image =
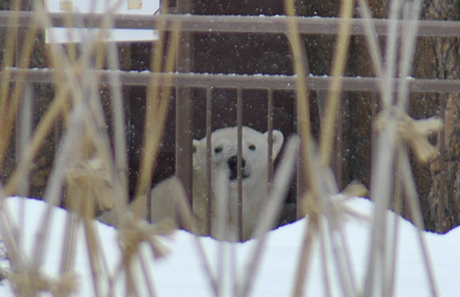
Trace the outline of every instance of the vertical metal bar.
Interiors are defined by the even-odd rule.
[[[308,160],[303,159],[301,153],[299,153],[299,157],[296,165],[297,169],[296,184],[296,216],[298,220],[306,215],[305,202],[304,196],[307,191],[307,187],[308,179],[313,177],[306,176],[306,170],[303,169],[306,168]],[[294,95],[293,102],[295,113],[295,130],[297,131],[297,135],[300,135],[300,143],[299,152],[303,152],[306,139],[303,139],[304,135],[301,131],[301,127],[298,123],[302,118],[303,111],[299,109],[299,107],[297,104],[299,101],[295,99],[296,94],[299,90],[299,86],[296,86]],[[305,46],[299,46],[303,60],[304,73],[306,74],[305,80],[304,84],[309,82],[309,74],[311,73],[309,63],[309,59],[306,50]],[[308,99],[310,96],[310,88],[305,89],[307,93],[306,95]],[[307,112],[311,112],[309,106],[306,106]],[[307,100],[307,104],[309,104],[309,100]],[[312,131],[308,131],[309,134]]]
[[[18,195],[24,197],[29,197],[30,185],[30,164],[24,164],[23,159],[27,150],[32,133],[32,127],[33,95],[33,89],[30,82],[26,80],[24,86],[24,90],[18,111],[15,137],[15,158],[18,164],[23,164],[19,170],[23,172],[20,174],[21,178],[19,185]],[[25,214],[24,205],[20,206],[18,214],[18,220],[22,230],[24,230],[25,222]],[[21,248],[23,239],[22,232],[19,232],[22,234],[16,234],[16,241]]]
[[[342,125],[343,115],[342,100],[339,100],[338,104],[338,108],[337,113],[338,111],[336,126],[336,139],[335,143],[336,153],[335,164],[335,168],[337,183],[340,192],[344,187],[343,183],[342,168],[342,164],[343,154],[342,156],[343,148],[343,129]]]
[[[212,88],[208,87],[206,90],[206,177],[207,181],[206,186],[207,210],[207,234],[211,234],[212,204],[212,170],[211,164],[212,150],[212,141],[211,137],[212,131]]]
[[[193,210],[192,183],[192,176],[193,164],[191,156],[193,152],[192,141],[192,109],[193,105],[191,93],[191,89],[186,87],[178,87],[176,90],[176,141],[175,160],[176,176],[182,181],[186,193],[189,198],[190,205]],[[177,61],[178,72],[185,73],[191,72],[193,68],[192,58],[193,38],[192,33],[184,33],[182,38]],[[177,3],[178,13],[183,14],[192,12],[192,2],[189,0],[182,0]]]
[[[26,81],[24,85],[24,90],[23,97],[20,103],[20,107],[18,111],[18,119],[16,127],[15,153],[18,164],[22,164],[22,160],[24,157],[25,151],[28,146],[28,143],[32,134],[32,121],[33,99],[33,90],[30,82]],[[21,175],[21,180],[18,193],[20,196],[27,197],[29,194],[29,164],[26,164],[26,168],[19,168],[24,171]]]
[[[306,164],[306,160],[302,159],[302,154],[299,155],[296,166],[297,167],[296,186],[296,218],[299,219],[303,218],[305,216],[304,201],[303,196],[307,191],[307,177],[305,174],[305,170],[303,169]],[[296,100],[294,98],[294,105],[296,118],[295,123],[295,130],[297,131],[297,135],[301,135],[301,142],[300,146],[299,151],[303,150],[304,141],[305,141],[302,137],[302,133],[300,133],[300,128],[298,124],[298,120],[300,116],[299,106],[296,104]]]
[[[374,92],[372,92],[371,95],[371,111],[372,123],[376,115],[377,111],[377,99],[376,101],[377,94]]]
[[[374,130],[373,125],[371,125],[371,140],[370,145],[371,143],[370,158],[370,164],[374,164],[375,156],[376,147],[377,143],[376,140],[377,140],[376,133]],[[374,123],[374,121],[378,111],[377,108],[378,107],[377,98],[378,94],[376,92],[372,92],[371,95],[371,123]],[[373,197],[368,197],[371,198]]]
[[[179,88],[176,95],[176,146],[175,153],[176,157],[175,161],[176,175],[182,182],[186,193],[189,198],[190,204],[192,207],[192,175],[193,163],[191,158],[193,151],[192,143],[191,118],[192,103],[190,97],[190,90]]]
[[[267,181],[268,189],[270,189],[270,185],[273,175],[273,89],[268,89],[268,110],[267,115],[268,141],[268,154],[267,158],[268,158],[267,162],[268,166],[268,172]]]
[[[440,134],[440,146],[439,151],[440,157],[439,155],[440,163],[440,173],[439,196],[439,203],[437,211],[437,224],[436,228],[443,225],[444,217],[445,217],[444,213],[446,209],[447,205],[447,200],[446,193],[448,196],[447,185],[447,178],[445,156],[446,151],[445,142],[445,129],[441,129]],[[445,116],[446,102],[447,104],[446,98],[447,94],[439,94],[441,108],[440,113],[440,117],[445,124]],[[441,229],[436,231],[442,231]]]
[[[323,90],[320,90],[316,91],[316,94],[318,106],[319,115],[320,123],[320,127],[323,127],[324,122],[324,118],[326,106],[327,95],[327,91]]]
[[[242,128],[243,124],[242,117],[243,110],[242,105],[242,89],[238,87],[237,92],[237,143],[238,147],[237,162],[237,186],[238,208],[238,237],[241,242],[243,238],[243,203],[242,182],[242,165],[243,161],[242,152]]]

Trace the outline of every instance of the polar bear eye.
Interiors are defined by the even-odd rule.
[[[251,144],[251,146],[250,144],[248,148],[253,151],[257,150],[256,149],[256,146],[253,144]]]
[[[218,146],[220,147],[216,147],[214,150],[215,153],[220,153],[222,150],[222,146]]]

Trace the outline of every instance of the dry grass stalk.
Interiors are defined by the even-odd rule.
[[[290,0],[284,0],[284,6],[285,12],[288,17],[287,22],[288,31],[287,34],[294,62],[294,72],[297,76],[296,87],[296,94],[297,116],[299,131],[299,135],[302,141],[301,146],[300,155],[305,165],[301,170],[305,170],[305,174],[309,179],[307,185],[311,188],[314,193],[318,193],[317,184],[315,178],[314,169],[308,160],[312,160],[313,154],[313,140],[311,130],[310,112],[307,85],[307,75],[306,70],[308,62],[304,47],[301,43],[300,36],[295,16],[294,1]]]
[[[10,83],[11,73],[4,70],[14,65],[15,44],[17,40],[18,28],[19,17],[18,13],[21,7],[20,1],[16,0],[11,5],[12,14],[10,19],[5,42],[8,45],[5,50],[2,62],[2,70],[0,86],[0,114],[3,119],[7,119],[7,121],[2,121],[2,123],[10,123],[9,119],[15,115],[8,114],[8,108],[10,87]],[[6,155],[10,139],[5,137],[5,138],[0,145],[0,164],[3,164],[4,159]],[[9,127],[10,129],[13,127]]]
[[[63,239],[63,243],[64,243],[62,252],[61,257],[61,262],[60,266],[59,273],[62,274],[66,273],[72,270],[74,264],[75,254],[76,242],[77,231],[76,233],[77,225],[77,220],[75,216],[71,215],[67,217],[65,229],[65,239]]]
[[[65,171],[68,165],[68,157],[71,151],[71,147],[77,143],[81,130],[81,126],[79,123],[79,118],[81,118],[81,110],[77,109],[73,117],[73,125],[71,125],[67,135],[62,142],[62,146],[60,151],[57,155],[55,161],[44,196],[48,204],[44,213],[40,224],[41,229],[35,243],[35,254],[33,258],[35,266],[33,267],[39,267],[44,255],[44,249],[48,242],[49,230],[49,225],[51,221],[53,212],[53,206],[59,204],[61,196],[61,191],[64,181]]]
[[[395,266],[396,241],[389,242],[384,235],[388,232],[387,211],[391,192],[387,191],[395,181],[396,185],[401,181],[393,178],[393,165],[398,155],[398,165],[408,159],[404,146],[407,141],[412,146],[419,160],[426,163],[436,152],[427,139],[428,134],[439,129],[442,124],[439,120],[429,119],[418,123],[407,116],[403,110],[407,107],[409,98],[407,82],[405,80],[398,90],[398,99],[393,101],[394,86],[391,81],[396,75],[396,50],[399,39],[396,23],[401,10],[403,10],[403,15],[411,20],[410,27],[405,29],[405,33],[409,32],[412,34],[401,36],[402,51],[400,65],[400,79],[408,76],[412,62],[416,39],[417,23],[421,2],[417,1],[409,3],[404,7],[400,1],[394,0],[391,5],[390,18],[394,21],[390,24],[387,42],[385,79],[381,86],[382,97],[384,109],[376,120],[375,126],[380,133],[378,137],[376,159],[373,165],[371,198],[375,201],[375,210],[373,228],[368,265],[363,294],[369,296],[377,293],[386,296],[393,293],[393,278]],[[398,167],[397,171],[403,174],[403,185],[406,189],[406,196],[413,202],[418,201],[413,179],[407,160],[407,168]],[[421,240],[421,248],[424,254],[427,272],[429,277],[433,296],[438,295],[423,240]],[[421,222],[420,207],[413,203],[410,208],[416,221]],[[398,225],[394,224],[393,234],[395,239]]]
[[[388,28],[386,44],[385,57],[385,66],[383,74],[381,88],[382,96],[381,96],[383,108],[387,108],[391,106],[393,102],[393,94],[392,92],[395,88],[393,81],[393,79],[396,75],[397,48],[399,36],[397,21],[399,17],[399,13],[401,8],[401,0],[392,0],[390,7],[389,20],[391,20]],[[381,61],[380,65],[383,65],[383,61]]]
[[[71,155],[68,149],[63,148],[59,157],[46,194],[52,204],[56,204],[59,190],[62,184],[62,177],[63,168],[67,167],[68,192],[79,198],[72,200],[70,208],[75,210],[84,217],[84,221],[88,245],[88,252],[91,257],[92,271],[98,271],[98,249],[97,236],[88,220],[93,215],[95,208],[109,208],[113,206],[110,200],[113,196],[112,181],[110,173],[110,165],[104,164],[107,159],[107,151],[102,153],[104,146],[91,140],[97,133],[87,124],[92,121],[81,117],[82,122],[76,126],[90,128],[83,134],[79,134],[88,139],[82,146],[82,150],[88,150],[72,161],[68,168],[69,160],[65,160]],[[88,54],[92,50],[84,51],[83,59],[77,60],[74,47],[70,47],[70,54],[68,60],[59,46],[50,46],[52,54],[49,55],[52,66],[67,75],[56,77],[57,95],[33,137],[31,146],[23,159],[22,164],[30,164],[39,149],[41,141],[49,132],[55,121],[68,107],[67,99],[69,94],[73,100],[74,108],[83,102],[81,95],[87,90],[77,87],[84,76],[89,65],[85,62],[85,58],[91,58]],[[159,108],[155,108],[151,110],[160,110],[155,116],[157,132],[162,127],[164,122],[170,95],[170,91],[165,91]],[[37,249],[35,267],[40,260],[46,243],[48,225],[51,215],[51,208],[49,208],[43,222],[42,241],[36,243]],[[30,56],[31,46],[37,27],[33,26],[33,30],[29,30],[29,37],[23,50],[25,59],[21,59],[20,67],[27,67]],[[172,43],[166,67],[171,72],[174,67],[175,56],[171,53],[176,50],[179,30],[177,25]],[[99,126],[102,124],[98,106],[98,98],[93,95],[90,100],[91,109],[95,115]],[[23,171],[17,170],[9,182],[8,193],[14,193],[17,187],[19,176],[23,175]],[[104,47],[95,46],[96,61],[95,65],[98,70],[103,66]],[[49,26],[49,21],[44,14],[42,5],[38,4],[37,19],[41,19],[44,26]],[[72,139],[77,135],[76,131],[69,131],[66,144],[69,148]],[[72,269],[67,260],[63,259],[62,272]],[[8,93],[9,79],[5,79],[6,83],[2,84],[2,94]],[[93,275],[95,286],[95,294],[99,295],[100,291],[97,285],[97,276]],[[154,143],[158,143],[162,133],[155,132]],[[17,83],[13,98],[19,98],[19,85]],[[91,206],[95,197],[103,198],[98,201],[99,206]],[[119,97],[117,108],[119,116],[121,113],[120,98]],[[92,85],[86,86],[94,90],[98,80],[97,78]],[[13,46],[10,46],[6,48],[12,58]],[[160,251],[153,242],[151,236],[150,241],[155,251]],[[69,251],[64,254],[66,258],[72,256],[73,252]],[[72,240],[69,241],[68,250],[72,250]],[[16,113],[12,112],[10,118],[14,120]],[[122,158],[118,157],[119,163],[125,164]],[[11,276],[19,282],[23,278]],[[10,71],[3,71],[3,75],[8,75]],[[118,134],[125,129],[117,128]],[[71,223],[68,229],[72,229],[75,224]],[[15,30],[16,26],[11,26],[9,30]],[[12,120],[3,122],[11,125]],[[13,66],[12,62],[2,64]],[[69,18],[67,24],[74,23]],[[74,126],[71,120],[68,127]],[[18,23],[13,17],[13,24]],[[8,35],[15,38],[15,33]],[[123,230],[120,234],[127,234]],[[4,107],[6,101],[2,100]],[[88,46],[93,49],[93,44]],[[4,153],[8,146],[5,145]],[[44,286],[44,282],[38,283]],[[8,44],[13,45],[13,41]],[[66,240],[73,237],[69,236]]]
[[[303,169],[308,179],[307,184],[312,192],[306,195],[301,206],[305,214],[308,212],[307,206],[318,205],[318,200],[322,195],[320,188],[321,183],[321,178],[316,174],[312,160],[314,160],[311,133],[306,85],[306,75],[304,66],[306,62],[305,53],[302,57],[302,48],[296,22],[294,18],[294,5],[293,1],[285,0],[285,10],[288,17],[288,34],[294,59],[294,71],[298,78],[297,90],[297,97],[298,121],[300,129],[300,136],[303,141],[302,145],[301,156],[306,163]],[[329,91],[328,102],[328,107],[326,116],[325,127],[321,136],[321,168],[328,168],[330,157],[338,106],[338,96],[341,86],[341,78],[344,70],[350,35],[350,19],[352,14],[353,0],[342,1],[340,16],[343,23],[341,27],[341,33],[338,37],[337,48],[335,53],[332,74],[335,79]],[[304,235],[304,243],[302,248],[302,252],[297,270],[297,277],[295,284],[293,296],[301,296],[303,291],[303,286],[307,272],[307,268],[309,260],[312,241],[316,236],[308,233],[319,228],[318,215],[310,213],[307,231]],[[315,230],[315,234],[319,232]]]
[[[0,131],[3,131],[2,140],[0,143],[0,164],[3,164],[11,139],[14,130],[13,128],[21,99],[25,85],[25,77],[20,76],[16,82],[10,95],[6,89],[6,97],[0,97],[0,99],[4,105],[0,112],[1,118],[3,119],[0,123]],[[34,43],[38,30],[37,23],[38,25],[38,21],[35,17],[31,22],[29,29],[26,34],[23,47],[19,56],[18,67],[22,68],[26,68],[30,66],[30,61],[34,47]],[[4,75],[8,77],[10,71],[3,71]]]
[[[307,281],[310,267],[311,255],[311,251],[313,247],[314,240],[316,237],[318,228],[317,224],[317,220],[307,220],[308,223],[305,224],[304,231],[301,238],[304,238],[301,251],[298,259],[299,263],[295,276],[294,286],[293,289],[292,296],[298,297],[304,295],[303,291],[305,282]]]
[[[97,237],[88,219],[93,216],[93,201],[86,202],[95,196],[104,198],[98,203],[104,208],[110,207],[110,200],[113,194],[109,193],[111,189],[111,175],[106,173],[112,171],[108,162],[101,166],[102,162],[107,161],[108,149],[108,143],[104,144],[102,140],[90,141],[100,134],[92,127],[100,127],[104,125],[100,110],[99,98],[97,88],[97,80],[93,81],[91,85],[85,85],[83,78],[89,66],[83,59],[79,60],[72,56],[68,61],[60,46],[52,45],[50,59],[55,69],[60,69],[65,75],[56,77],[57,95],[44,118],[41,122],[32,140],[32,145],[23,158],[22,164],[30,164],[40,146],[41,141],[47,134],[60,114],[67,108],[66,100],[70,91],[74,109],[81,109],[81,105],[84,100],[82,96],[88,89],[93,90],[89,105],[95,117],[96,125],[86,117],[77,116],[76,122],[68,122],[70,128],[68,132],[67,139],[55,166],[45,195],[51,204],[56,204],[60,193],[63,169],[68,167],[70,153],[68,149],[73,141],[74,137],[82,136],[89,139],[83,143],[79,160],[74,160],[73,167],[68,168],[70,189],[79,199],[74,200],[72,208],[85,217],[84,222],[88,244],[87,249],[91,259],[92,272],[98,271],[99,251]],[[36,244],[36,256],[32,267],[37,267],[47,241],[48,227],[52,212],[49,207],[42,224],[43,229],[41,233],[42,240]],[[18,185],[17,181],[22,172],[17,170],[9,182],[8,191],[13,193]],[[50,22],[43,12],[43,8],[38,3],[37,16],[46,26]],[[96,68],[102,68],[103,47],[99,52],[96,48]],[[72,268],[68,260],[62,259],[61,273]],[[100,291],[97,285],[97,276],[93,275],[95,286],[95,294],[98,295]],[[31,47],[28,42],[22,51],[27,53]],[[64,253],[65,257],[72,257],[72,251]],[[67,250],[72,250],[72,240],[70,240]],[[28,62],[23,62],[19,67],[27,67]],[[76,131],[84,126],[87,132]],[[83,55],[90,60],[91,55]],[[27,40],[34,41],[34,37]],[[76,83],[83,80],[83,84]],[[75,131],[74,127],[79,127]]]
[[[39,272],[27,270],[23,272],[16,272],[10,273],[8,277],[14,289],[17,296],[24,296],[22,297],[35,296],[39,293],[48,292],[55,297],[63,297],[70,296],[78,292],[79,284],[78,277],[72,273],[67,273],[62,275],[58,278],[53,278],[46,276]]]
[[[332,64],[332,68],[331,72],[332,80],[331,84],[328,89],[327,103],[325,113],[324,127],[322,127],[320,142],[320,166],[326,168],[330,166],[330,162],[334,139],[335,139],[335,128],[337,120],[338,110],[340,106],[342,83],[342,78],[344,73],[348,55],[348,49],[350,41],[351,24],[351,20],[353,12],[354,0],[342,0],[340,8],[339,16],[341,20],[340,30],[338,34]]]
[[[104,124],[97,92],[99,78],[80,84],[91,68],[90,58],[95,58],[94,68],[102,69],[107,51],[110,70],[118,69],[115,47],[88,43],[81,59],[77,59],[75,47],[71,47],[67,56],[58,46],[50,46],[49,54],[51,65],[66,75],[56,77],[56,95],[49,109],[39,125],[21,164],[28,165],[33,159],[52,126],[60,116],[66,117],[66,108],[71,107],[71,116],[67,118],[69,129],[60,154],[56,158],[56,162],[46,195],[52,204],[57,204],[63,182],[62,173],[67,170],[69,189],[77,199],[73,200],[73,209],[83,217],[93,271],[97,271],[101,256],[98,241],[89,219],[97,208],[112,207],[114,197],[127,200],[126,161],[124,157],[124,121],[120,96],[115,95],[121,89],[118,75],[113,73],[113,106],[117,114],[114,124],[116,132],[116,159],[112,160],[106,139],[98,142],[97,137],[102,134],[107,137],[100,127]],[[335,181],[328,174],[326,169],[317,174],[313,163],[308,161],[305,167],[312,191],[305,196],[303,207],[309,215],[309,221],[305,227],[304,241],[294,292],[294,296],[300,296],[307,277],[311,251],[315,239],[319,238],[323,268],[323,275],[326,294],[330,295],[328,263],[334,260],[339,267],[344,294],[350,296],[359,295],[351,269],[343,233],[338,227],[344,214],[356,214],[338,201],[333,200],[330,195],[335,194]],[[385,214],[390,192],[380,196],[378,189],[383,191],[397,179],[392,177],[392,164],[396,153],[401,163],[399,170],[402,174],[404,190],[409,200],[417,226],[422,229],[420,213],[418,209],[415,189],[406,153],[393,151],[406,142],[410,143],[422,161],[428,160],[435,151],[426,138],[428,134],[441,128],[439,120],[431,119],[416,122],[404,114],[395,122],[383,113],[376,122],[380,132],[378,157],[373,170],[373,179],[379,183],[370,195],[377,201],[375,223],[386,223]],[[148,91],[146,131],[144,140],[141,175],[137,187],[137,196],[144,197],[150,186],[149,181],[156,159],[171,95],[171,88],[162,88],[153,82]],[[304,160],[314,159],[306,84],[307,74],[305,70],[306,57],[303,51],[294,17],[293,1],[285,0],[290,38],[297,78],[297,101],[300,133],[303,141],[301,153]],[[162,229],[163,224],[152,226],[130,215],[120,230],[120,241],[124,254],[124,260],[118,271],[124,269],[128,278],[127,294],[139,295],[132,275],[131,259],[137,255],[140,243],[147,242],[156,256],[163,256],[165,251],[154,236],[169,234],[171,226]],[[321,140],[322,168],[328,167],[337,112],[340,87],[340,77],[343,73],[349,36],[350,1],[342,1],[341,16],[344,22],[339,35],[334,59],[332,75],[336,78],[331,86],[325,128]],[[396,75],[396,52],[398,38],[396,16],[402,6],[400,2],[393,1],[391,16],[395,21],[389,29],[390,35],[387,46],[386,69],[382,70],[382,63],[374,27],[370,24],[367,34],[375,72],[378,77],[385,77],[387,82],[382,84],[383,106],[390,107],[393,102],[392,96],[394,88],[389,81]],[[72,256],[73,235],[66,238],[69,251],[63,254],[61,273],[64,280],[53,280],[29,273],[21,274],[11,274],[11,280],[31,292],[46,290],[58,296],[63,296],[73,291],[70,282],[68,258]],[[0,89],[0,114],[13,110],[6,108],[11,101],[15,107],[20,96],[20,84],[11,92],[8,67],[13,66],[16,14],[13,15],[6,49]],[[365,295],[379,289],[376,277],[383,274],[383,283],[391,283],[388,277],[393,271],[395,249],[384,248],[384,255],[371,255],[368,273],[369,277],[364,290]],[[175,25],[166,55],[168,60],[163,66],[164,24],[160,22],[159,26],[162,37],[153,54],[152,72],[173,71],[181,31],[180,24]],[[221,294],[221,284],[211,268],[200,239],[195,237],[200,257],[216,297]],[[178,181],[181,193],[178,207],[182,222],[189,226],[189,230],[194,230],[192,215],[183,189]],[[402,55],[406,63],[401,68],[400,77],[406,77],[411,64],[411,55],[415,41],[403,44]],[[11,253],[13,267],[18,263],[21,257],[11,233],[1,235]],[[81,148],[90,150],[71,161],[70,147],[81,135],[89,140]],[[239,296],[246,296],[250,290],[251,278],[255,275],[257,260],[248,264],[247,278],[240,288]],[[8,194],[15,193],[24,171],[18,169],[10,180],[6,190]],[[419,233],[433,295],[437,292],[423,239]],[[48,234],[44,231],[40,235],[45,239],[36,244],[37,250],[34,265],[38,268]],[[21,68],[30,64],[31,41],[22,50]],[[402,110],[407,101],[407,89],[399,89],[398,107]],[[51,24],[38,3],[37,18],[44,27]],[[90,99],[86,106],[93,117],[81,116],[82,106],[87,101],[81,93],[90,93]],[[343,195],[361,195],[364,188],[357,186],[344,191]],[[365,1],[359,0],[365,18],[372,24]],[[9,230],[15,229],[2,211],[1,222]],[[50,207],[43,222],[43,229],[48,230],[51,213]],[[419,9],[415,6],[409,9],[408,17],[415,20]],[[258,234],[263,234],[271,220],[266,219],[259,227]],[[333,245],[335,259],[328,258],[326,247]],[[14,112],[5,123],[6,130],[14,124]],[[104,30],[112,27],[109,16],[102,25]],[[148,283],[152,278],[144,266],[144,281]],[[0,156],[5,156],[8,145],[4,142],[4,147],[0,147]],[[263,240],[259,240],[257,252],[263,250]],[[95,285],[94,291],[96,295],[102,294],[100,288]],[[66,21],[69,25],[75,22],[70,15]],[[414,32],[416,23],[406,32]],[[75,223],[69,222],[69,230],[75,227]],[[384,236],[384,228],[375,231]],[[382,292],[384,296],[391,294],[391,290]],[[154,290],[149,286],[150,295],[154,295]],[[15,1],[15,7],[19,9],[19,1]],[[98,282],[97,276],[93,275],[94,283]],[[123,186],[116,188],[119,180]],[[32,30],[28,36],[36,36]],[[398,230],[395,224],[394,236]],[[10,93],[12,99],[6,100]],[[110,167],[115,164],[116,171]],[[95,200],[99,205],[93,205]]]
[[[130,214],[127,219],[127,225],[119,229],[119,239],[123,254],[123,262],[131,263],[133,257],[137,255],[141,243],[146,242],[149,244],[155,258],[156,259],[162,258],[166,256],[167,252],[166,248],[160,243],[156,237],[157,235],[169,237],[175,229],[175,223],[171,220],[165,220],[157,224],[151,225],[143,220],[136,219]]]
[[[399,78],[403,79],[403,83],[398,87],[398,97],[397,106],[401,109],[407,109],[410,96],[407,78],[411,75],[413,60],[415,55],[418,32],[418,19],[421,11],[422,1],[405,2],[402,10],[403,18],[408,21],[405,26],[403,26],[401,34],[401,44],[399,66],[398,64],[399,72]]]
[[[413,150],[419,162],[426,163],[437,154],[437,148],[428,141],[428,136],[440,131],[443,126],[441,119],[435,117],[421,120],[414,120],[407,115],[396,108],[389,108],[389,109],[382,111],[377,117],[374,122],[374,129],[377,131],[382,131],[389,121],[396,121],[396,134],[397,140],[394,141],[397,143],[408,143]]]
[[[126,153],[126,146],[127,142],[125,132],[126,131],[125,124],[121,83],[118,71],[114,71],[119,69],[117,50],[115,44],[111,43],[108,46],[108,66],[110,70],[113,70],[113,74],[110,75],[111,84],[110,86],[112,107],[113,111],[114,150],[115,160],[114,166],[115,172],[114,180],[118,181],[121,188],[119,192],[116,192],[115,200],[117,201],[128,198],[128,163]]]
[[[185,229],[190,230],[194,235],[194,239],[196,247],[198,252],[198,256],[205,271],[206,276],[209,281],[214,294],[214,296],[220,296],[220,284],[218,279],[213,271],[212,271],[210,263],[206,254],[203,246],[198,235],[198,229],[194,220],[193,214],[192,210],[188,201],[189,201],[184,188],[181,182],[178,178],[174,178],[173,182],[177,184],[177,186],[173,187],[176,192],[171,194],[176,198],[176,208],[179,214],[179,218]]]
[[[167,116],[172,91],[170,87],[159,89],[153,81],[147,92],[146,109],[146,118],[144,142],[142,150],[140,172],[136,189],[136,199],[142,198],[145,203],[141,204],[146,206],[146,195],[150,188],[150,180],[157,156],[159,152],[159,147],[163,134],[163,129]],[[173,26],[173,31],[166,55],[165,72],[172,72],[174,69],[178,51],[179,42],[181,34],[181,23],[175,22]],[[154,63],[159,63],[161,66],[162,56],[154,51],[154,58],[157,58]],[[143,212],[142,208],[135,207],[134,211],[139,218]],[[173,79],[173,76],[168,79]],[[170,83],[164,82],[168,85]],[[135,205],[141,205],[140,203]]]
[[[383,68],[382,61],[382,55],[377,34],[372,16],[366,0],[358,0],[359,7],[359,11],[361,15],[361,17],[365,20],[366,24],[365,28],[366,32],[365,36],[367,41],[372,64],[373,71],[375,76],[381,79],[383,75],[382,66]]]
[[[420,204],[418,197],[414,180],[407,152],[401,147],[399,149],[399,156],[401,161],[399,164],[404,186],[404,190],[407,197],[409,201],[409,207],[414,222],[418,229],[418,237],[420,246],[422,253],[426,271],[430,285],[431,293],[432,296],[439,296],[439,291],[436,282],[433,269],[430,255],[428,251],[423,232],[425,228],[424,227]]]
[[[18,234],[18,229],[11,218],[9,214],[2,210],[0,213],[0,223],[2,227],[0,230],[1,235],[0,239],[5,246],[8,254],[8,258],[12,266],[16,265],[20,265],[22,260],[20,252],[21,252],[18,246],[17,238],[15,238],[15,235]],[[4,199],[2,199],[1,205],[3,206]],[[5,198],[2,194],[0,197]]]
[[[296,92],[297,112],[297,117],[299,129],[299,135],[302,141],[301,145],[300,156],[304,163],[300,170],[304,170],[305,175],[308,179],[307,184],[313,193],[313,197],[318,197],[319,193],[317,178],[314,172],[313,164],[309,161],[313,159],[313,142],[311,134],[310,113],[308,96],[308,92],[306,85],[307,74],[305,70],[307,61],[303,46],[301,44],[299,32],[295,18],[294,1],[290,0],[285,0],[284,3],[285,12],[288,17],[288,35],[294,62],[294,72],[297,76]],[[310,220],[308,227],[305,227],[305,232],[303,235],[304,240],[301,255],[297,269],[294,291],[292,296],[301,296],[303,291],[303,285],[306,277],[309,264],[311,248],[317,226],[315,221]],[[298,195],[304,195],[304,193],[298,193]],[[303,216],[304,212],[300,211]]]
[[[83,217],[94,218],[97,211],[111,210],[114,206],[113,182],[111,176],[102,162],[100,158],[92,158],[88,160],[76,160],[70,163],[69,167],[66,171],[67,187],[66,208],[74,211]]]
[[[29,146],[25,151],[24,155],[17,169],[13,173],[9,179],[5,188],[6,196],[14,195],[18,190],[19,184],[23,171],[18,170],[21,168],[31,163],[37,154],[41,146],[44,142],[43,140],[48,136],[56,121],[65,109],[67,102],[67,98],[69,90],[67,87],[59,89],[55,98],[47,110],[44,116],[38,125],[33,135]]]
[[[257,240],[256,246],[254,248],[252,254],[249,258],[250,260],[246,266],[246,272],[242,274],[242,277],[239,285],[237,289],[237,296],[242,297],[249,296],[253,281],[258,269],[263,250],[265,246],[267,237],[267,232],[271,230],[275,225],[275,221],[278,217],[281,210],[281,205],[287,191],[294,172],[294,167],[299,145],[299,141],[297,137],[292,137],[288,142],[284,153],[281,159],[282,161],[277,170],[271,187],[267,205],[264,210],[263,215],[263,220],[261,220],[254,232],[254,236]]]

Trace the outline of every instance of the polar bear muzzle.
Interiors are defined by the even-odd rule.
[[[236,180],[238,176],[238,172],[237,167],[238,159],[236,155],[229,157],[227,161],[227,164],[230,171],[230,175],[229,178],[231,181]],[[248,178],[250,175],[244,172],[246,162],[244,158],[242,160],[242,167],[241,167],[243,171],[243,179]]]

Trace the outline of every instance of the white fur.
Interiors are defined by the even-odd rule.
[[[193,169],[193,212],[199,231],[201,235],[209,235],[222,240],[236,241],[238,226],[238,183],[234,173],[229,168],[229,157],[235,159],[238,153],[237,127],[215,130],[211,136],[211,187],[212,191],[211,234],[207,233],[207,202],[206,191],[207,187],[206,168],[206,138],[199,140],[194,140]],[[267,196],[268,166],[268,132],[262,133],[244,126],[242,132],[242,156],[245,161],[243,172],[242,193],[243,207],[243,240],[249,239],[257,223],[257,218]],[[158,221],[166,217],[175,217],[175,209],[170,205],[174,203],[173,191],[172,187],[174,183],[170,178],[153,189],[152,194],[152,221]],[[284,138],[280,131],[273,130],[273,149],[272,158],[275,159],[281,148]],[[219,231],[218,224],[220,218],[223,228]],[[218,212],[218,203],[221,207]],[[230,197],[226,201],[225,197]]]

